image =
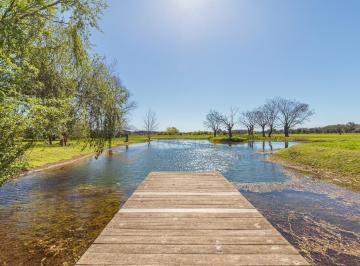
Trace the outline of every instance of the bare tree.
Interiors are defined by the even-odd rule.
[[[144,118],[144,129],[148,138],[149,143],[151,139],[151,136],[158,127],[157,118],[155,112],[154,112],[150,109],[149,109],[146,114]]]
[[[291,128],[301,124],[314,114],[313,113],[312,109],[311,111],[308,104],[302,103],[294,100],[294,101],[286,99],[280,98],[278,100],[279,116],[279,120],[283,126],[284,127],[284,131],[285,137],[289,137],[289,132]]]
[[[220,122],[226,129],[227,130],[229,139],[232,139],[232,130],[236,123],[236,116],[238,112],[238,109],[232,107],[231,109],[230,107],[230,111],[228,115],[220,115],[219,120]]]
[[[263,106],[263,110],[267,124],[269,128],[268,137],[271,137],[272,134],[274,129],[276,128],[276,124],[278,120],[279,109],[278,102],[279,98],[273,98],[275,99],[267,100],[267,101],[265,105]]]
[[[219,131],[221,124],[221,114],[214,110],[210,110],[210,112],[206,115],[206,119],[204,122],[205,127],[211,129],[213,132],[213,136],[216,137],[218,131]]]
[[[262,136],[265,137],[265,128],[267,124],[267,120],[265,114],[264,107],[261,107],[254,111],[254,118],[257,125],[261,128],[262,132]]]
[[[256,124],[256,120],[255,111],[247,111],[242,113],[240,118],[239,120],[240,124],[242,124],[247,128],[248,134],[249,136],[254,134],[254,129]]]

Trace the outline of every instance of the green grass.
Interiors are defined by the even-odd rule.
[[[312,135],[308,140],[312,140],[312,142],[298,144],[286,149],[281,150],[272,156],[275,160],[277,159],[286,164],[312,173],[316,176],[342,186],[349,188],[353,190],[360,191],[360,134],[345,134],[341,135],[331,134],[320,134],[316,135]]]
[[[228,136],[216,136],[218,137],[214,137],[210,138],[210,141],[214,143],[221,143],[225,144],[238,143],[243,142],[248,140],[249,139],[245,137],[235,136],[230,139],[229,140]]]
[[[28,169],[31,169],[43,166],[49,164],[72,159],[81,156],[94,153],[94,150],[88,147],[84,148],[84,142],[82,141],[72,140],[74,141],[70,141],[68,146],[64,147],[61,146],[56,142],[52,145],[47,144],[42,142],[42,143],[39,142],[35,144],[35,146],[31,148],[27,151],[26,156],[28,160]],[[147,140],[145,136],[130,135],[129,140],[126,144],[123,138],[117,138],[113,139],[112,146],[114,146],[144,142]]]
[[[213,136],[211,135],[205,135],[183,134],[178,134],[174,135],[156,135],[152,136],[152,139],[195,139],[193,140],[202,139],[209,139]]]

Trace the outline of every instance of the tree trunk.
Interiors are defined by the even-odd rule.
[[[52,136],[50,135],[48,135],[48,140],[50,145],[52,145]]]
[[[232,139],[232,128],[228,128],[228,131],[229,139]]]
[[[269,133],[268,132],[268,137],[271,137],[273,130],[273,126],[270,126]]]
[[[265,137],[265,126],[262,126],[262,136]]]
[[[213,135],[215,138],[217,135],[217,130],[214,130]]]
[[[68,136],[68,134],[66,133],[62,133],[61,146],[67,146]]]
[[[285,125],[284,127],[284,131],[285,137],[289,137],[289,129],[288,125]]]

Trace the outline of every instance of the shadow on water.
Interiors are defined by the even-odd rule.
[[[279,165],[266,161],[267,153],[295,144],[275,142],[251,142],[228,146],[220,144],[216,145],[203,140],[162,140],[113,149],[112,156],[105,155],[96,160],[92,158],[59,168],[30,175],[9,182],[0,188],[0,260],[2,265],[73,265],[76,261],[147,174],[152,171],[199,171],[218,170],[238,187],[241,191],[292,244],[297,247],[308,260],[318,265],[359,265],[360,251],[360,198],[359,194],[292,172],[287,172]]]

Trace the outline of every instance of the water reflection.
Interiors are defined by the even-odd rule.
[[[303,254],[312,261],[324,265],[356,265],[359,257],[359,201],[359,193],[352,193],[350,198],[347,191],[326,183],[313,182],[301,175],[297,178],[285,172],[281,166],[266,161],[267,152],[295,144],[276,142],[249,142],[231,146],[219,144],[215,145],[203,140],[161,140],[148,143],[127,146],[114,149],[111,156],[105,155],[96,160],[92,158],[53,170],[32,174],[10,182],[0,188],[0,261],[9,265],[60,265],[73,264],[127,198],[148,173],[152,171],[194,171],[217,170],[221,172],[238,187],[293,244],[302,250]]]

